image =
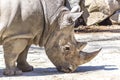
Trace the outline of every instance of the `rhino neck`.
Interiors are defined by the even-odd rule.
[[[53,9],[55,8],[52,9],[54,13],[50,13],[52,12],[49,13],[49,12],[51,10],[48,10],[48,6],[50,5],[46,2],[48,0],[41,0],[42,6],[43,6],[44,16],[44,23],[45,21],[44,25],[43,29],[44,27],[42,35],[39,41],[39,46],[42,46],[47,47],[49,43],[52,43],[50,41],[52,40],[54,35],[57,30],[57,28],[59,28],[58,24],[58,20],[60,16],[60,14],[64,11],[69,10],[61,5],[63,4],[56,6],[58,7],[54,6],[58,9]],[[48,12],[49,14],[48,16]]]

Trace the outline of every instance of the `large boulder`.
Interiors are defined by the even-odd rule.
[[[89,14],[89,15],[86,22],[87,25],[97,24],[98,23],[109,17],[116,11],[120,8],[120,4],[118,0],[85,0],[85,8],[87,8],[87,10]],[[86,18],[85,15],[84,18]]]
[[[101,22],[112,15],[113,15],[112,17],[111,16],[111,21],[114,23],[118,23],[118,19],[115,18],[118,18],[119,13],[118,12],[115,14],[114,15],[112,14],[115,12],[118,10],[119,10],[120,6],[120,4],[119,0],[68,0],[69,6],[70,9],[75,6],[78,6],[79,5],[80,10],[85,12],[83,14],[82,16],[86,24],[86,25],[90,25],[99,23]],[[67,5],[68,7],[68,4]]]

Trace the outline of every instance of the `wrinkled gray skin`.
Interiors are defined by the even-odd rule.
[[[52,1],[46,0],[19,0],[14,1],[8,0],[0,0],[0,42],[3,47],[4,51],[4,55],[6,67],[3,73],[5,75],[11,76],[14,75],[18,75],[22,74],[22,72],[32,71],[34,67],[30,66],[26,60],[29,47],[33,44],[44,46],[47,54],[49,58],[59,71],[68,72],[72,72],[81,64],[85,63],[89,61],[97,55],[100,50],[92,53],[93,54],[88,54],[84,52],[80,51],[85,47],[86,43],[82,43],[76,42],[76,41],[73,35],[73,29],[75,20],[83,13],[79,12],[75,12],[75,9],[72,10],[72,12],[67,9],[62,5],[64,5],[64,1],[60,0],[50,0]]]

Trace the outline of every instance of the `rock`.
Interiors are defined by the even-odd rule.
[[[119,15],[118,11],[116,14],[113,15],[113,12],[114,14],[114,12],[120,9],[120,1],[118,0],[67,0],[67,2],[66,6],[70,9],[77,6],[78,8],[79,6],[79,11],[84,11],[83,15],[82,16],[82,17],[84,20],[86,24],[87,25],[91,25],[96,24],[101,22],[107,18],[111,16],[112,14],[113,16],[109,19],[111,19],[112,22],[115,23],[119,24],[120,20],[119,22]],[[80,22],[79,20],[78,24]]]
[[[87,8],[87,12],[84,13],[84,14],[88,12],[89,15],[87,16],[83,16],[83,17],[86,22],[87,26],[88,25],[96,24],[102,21],[110,16],[116,11],[120,8],[120,2],[119,2],[116,0],[85,0],[85,8]],[[85,20],[86,18],[88,20]]]
[[[68,0],[68,1],[70,5],[71,9],[72,8],[75,6],[79,6],[79,4],[81,0]],[[67,1],[67,0],[66,0],[66,1]]]
[[[70,9],[70,10],[74,7],[78,7],[80,12],[81,9],[79,4],[80,2],[80,0],[66,0],[66,4],[65,2],[66,7]]]
[[[120,10],[118,11],[110,17],[111,22],[114,24],[120,24]]]

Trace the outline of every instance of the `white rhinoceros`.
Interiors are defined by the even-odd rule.
[[[70,11],[65,7],[64,6],[64,0],[13,0],[15,1],[9,0],[0,0],[0,42],[4,49],[4,55],[6,67],[3,73],[6,75],[16,75],[20,74],[25,71],[32,71],[33,67],[28,64],[26,60],[29,47],[32,45],[30,44],[35,44],[40,46],[44,46],[47,54],[49,58],[57,68],[59,71],[68,72],[72,72],[81,64],[85,63],[89,61],[94,57],[96,56],[99,51],[96,51],[91,54],[88,54],[84,52],[80,52],[84,47],[87,43],[82,43],[76,42],[76,41],[73,35],[74,21],[83,13],[79,12],[76,12]]]

